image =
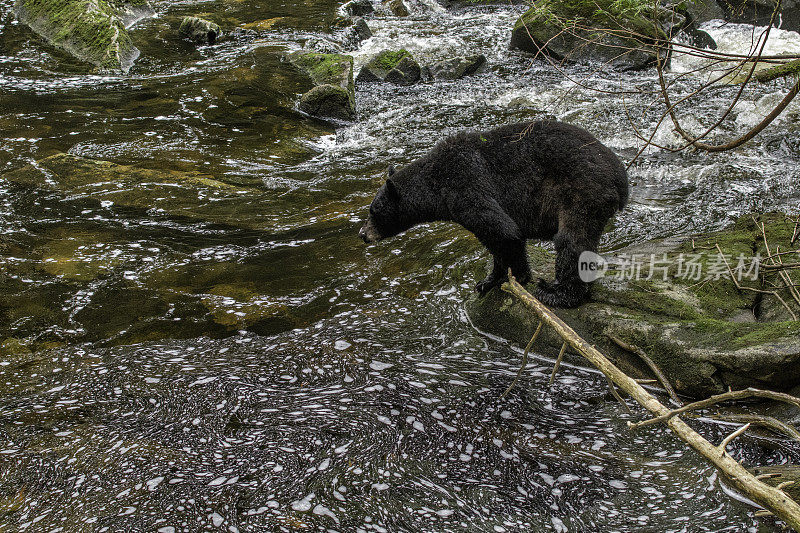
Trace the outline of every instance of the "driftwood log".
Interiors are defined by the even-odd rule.
[[[567,344],[603,373],[613,386],[617,386],[666,425],[682,440],[717,468],[730,483],[734,487],[751,500],[761,505],[800,533],[800,505],[779,488],[768,485],[761,481],[727,453],[726,448],[729,443],[749,428],[750,424],[745,424],[723,439],[719,445],[714,445],[686,424],[675,411],[668,408],[648,392],[635,380],[620,370],[600,352],[584,340],[571,328],[516,281],[509,270],[509,281],[503,284],[502,289],[518,298],[525,306],[537,315],[543,325],[551,327]]]

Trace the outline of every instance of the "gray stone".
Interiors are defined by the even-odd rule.
[[[487,65],[487,61],[485,56],[481,54],[472,56],[452,58],[435,62],[426,68],[432,78],[436,79],[453,80],[458,79],[484,71]]]
[[[382,3],[388,10],[391,13],[395,16],[400,17],[407,17],[410,13],[407,6],[404,4],[403,0],[386,0]]]
[[[638,70],[653,64],[656,59],[656,52],[638,40],[602,31],[603,27],[602,21],[584,21],[589,27],[584,29],[566,30],[555,20],[571,20],[579,16],[570,9],[570,5],[549,2],[540,4],[522,15],[513,29],[510,47],[535,54],[544,53],[555,59],[581,63],[599,62],[618,70]],[[657,32],[649,20],[640,16],[624,22],[631,31],[647,36]],[[662,9],[661,12],[665,18],[667,13],[671,14],[672,10]],[[666,20],[662,20],[662,24],[671,24]],[[598,28],[592,27],[593,23],[599,24]],[[660,32],[659,37],[665,36]]]

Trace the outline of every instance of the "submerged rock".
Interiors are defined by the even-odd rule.
[[[179,28],[179,32],[181,36],[190,40],[197,44],[204,45],[213,45],[222,34],[220,26],[210,21],[198,17],[190,16],[186,16],[182,21]]]
[[[146,169],[99,160],[59,153],[17,170],[4,173],[2,177],[10,182],[26,186],[58,191],[73,198],[88,198],[108,206],[115,205],[146,210],[199,221],[253,228],[264,227],[257,205],[243,205],[243,197],[253,190],[222,182],[210,175],[192,171],[188,172],[162,169]],[[231,204],[235,204],[230,211],[225,211]],[[237,218],[231,217],[231,212],[235,213]]]
[[[620,347],[612,337],[641,349],[659,366],[677,391],[688,396],[698,397],[751,386],[760,388],[787,389],[796,385],[800,369],[800,321],[795,320],[777,299],[769,295],[737,290],[729,271],[716,249],[718,243],[732,271],[744,273],[742,285],[758,286],[760,282],[749,280],[752,257],[760,253],[762,258],[767,255],[759,227],[747,216],[729,229],[684,240],[670,239],[655,241],[616,252],[616,264],[623,269],[600,278],[592,287],[592,301],[576,309],[556,310],[557,315],[624,369],[640,377],[651,377],[638,357]],[[479,329],[525,344],[539,321],[509,294],[496,289],[484,298],[473,298],[467,305],[468,314]],[[768,240],[771,246],[788,244],[794,225],[782,215],[764,215],[760,221],[766,222]],[[553,256],[537,247],[531,256],[533,270],[546,279],[552,276]],[[558,350],[562,342],[553,332],[545,330],[537,343],[540,349]],[[630,260],[638,256],[639,262]]]
[[[15,13],[18,19],[51,44],[82,60],[104,69],[127,72],[139,55],[139,50],[134,46],[126,29],[139,20],[155,14],[147,0],[133,0],[126,2],[115,0],[17,0],[15,4]]]
[[[651,19],[640,13],[633,15],[605,11],[603,16],[597,14],[599,7],[593,3],[563,3],[552,0],[544,0],[523,14],[513,28],[510,47],[535,54],[542,52],[555,59],[581,63],[600,62],[619,70],[635,70],[645,68],[656,61],[656,52],[645,42],[648,38],[665,36],[663,24],[672,24],[673,10],[662,9],[663,20],[654,25]],[[613,33],[603,30],[607,28],[623,28],[643,37],[635,38],[618,31]],[[576,29],[564,27],[565,21],[579,21],[586,28]]]
[[[308,75],[315,86],[301,97],[299,105],[300,110],[311,115],[345,120],[349,120],[355,117],[355,95],[353,77],[353,60],[352,56],[340,54],[330,54],[299,51],[290,55],[289,60]]]
[[[487,61],[485,56],[481,54],[472,56],[452,58],[436,62],[425,68],[426,73],[432,78],[436,79],[453,80],[458,79],[484,71],[487,65]]]
[[[407,50],[401,49],[397,51],[385,50],[376,56],[363,66],[356,79],[359,82],[379,82],[384,81],[402,85],[410,85],[419,81],[421,77],[421,68],[419,64]]]

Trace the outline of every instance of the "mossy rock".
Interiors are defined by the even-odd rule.
[[[482,72],[486,70],[487,62],[486,57],[481,54],[471,56],[450,58],[436,62],[425,68],[432,79],[454,80]]]
[[[408,8],[402,0],[384,0],[383,4],[386,9],[393,15],[399,17],[407,17],[410,13]]]
[[[341,54],[333,54],[299,51],[288,56],[290,61],[309,76],[314,87],[301,96],[299,108],[303,111],[312,115],[347,120],[354,118],[356,113],[355,104],[355,94],[353,76],[353,60],[352,56]]]
[[[182,37],[186,38],[199,45],[213,45],[222,34],[220,26],[212,22],[202,18],[191,16],[184,17],[179,27],[179,32]]]
[[[666,36],[662,26],[665,22],[652,20],[652,3],[635,0],[624,3],[607,0],[592,2],[581,0],[558,1],[554,0],[543,0],[523,14],[514,26],[510,44],[512,48],[536,54],[543,52],[556,59],[580,63],[599,62],[620,70],[639,70],[652,64],[657,60],[656,51],[649,46],[652,38]],[[635,38],[605,31],[604,28],[622,28],[641,36]],[[671,10],[661,10],[659,16],[666,15]],[[573,22],[583,29],[572,29]]]
[[[132,43],[127,27],[139,20],[154,13],[147,1],[125,2],[101,0],[17,0],[15,4],[16,17],[49,43],[69,53],[79,59],[106,70],[127,72],[139,55],[139,51]]]
[[[401,85],[410,85],[419,81],[421,77],[421,66],[406,49],[394,50],[384,50],[363,66],[355,80],[362,83],[377,82],[389,82]]]
[[[742,217],[729,229],[688,238],[654,241],[614,252],[617,259],[639,254],[644,258],[667,256],[672,265],[649,279],[626,279],[611,271],[593,283],[591,301],[576,309],[559,309],[555,312],[589,342],[611,357],[625,370],[639,377],[651,377],[638,357],[621,348],[611,337],[642,349],[663,371],[677,391],[690,397],[700,397],[749,386],[782,390],[796,386],[800,377],[800,323],[772,296],[737,289],[726,266],[721,269],[716,245],[720,246],[732,269],[737,269],[737,257],[767,256],[758,224],[764,222],[770,247],[780,244],[783,250],[791,237],[794,224],[781,214],[769,214],[753,221],[750,217]],[[467,304],[468,313],[477,328],[524,345],[539,321],[512,296],[499,289],[482,298],[474,297]],[[537,247],[531,259],[532,267],[538,275],[547,279],[552,277],[553,255]],[[700,265],[700,280],[678,273],[677,263],[681,254]],[[558,350],[562,342],[552,331],[545,331],[538,343],[540,353]],[[757,288],[760,282],[743,279],[740,284]],[[800,277],[795,271],[792,275],[796,284]]]

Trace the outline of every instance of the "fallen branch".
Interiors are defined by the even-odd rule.
[[[728,401],[739,400],[756,397],[770,399],[785,402],[800,407],[800,399],[789,394],[752,388],[750,388],[713,395],[708,398],[687,404],[679,408],[661,414],[657,417],[629,425],[632,430],[666,421],[676,416],[689,411],[703,409],[722,402]]]
[[[724,449],[713,445],[689,426],[648,392],[632,378],[620,370],[595,348],[590,345],[548,308],[538,300],[516,281],[509,270],[509,281],[501,286],[503,290],[515,296],[541,319],[542,323],[552,328],[561,338],[631,397],[646,409],[659,417],[665,417],[665,424],[680,438],[715,466],[728,479],[731,484],[746,496],[764,507],[779,517],[796,530],[800,532],[800,506],[783,492],[760,481],[727,453]],[[722,443],[726,445],[730,438],[737,436],[737,431]]]
[[[800,60],[796,59],[786,63],[763,70],[755,74],[754,78],[760,82],[767,82],[787,76],[800,74]]]

